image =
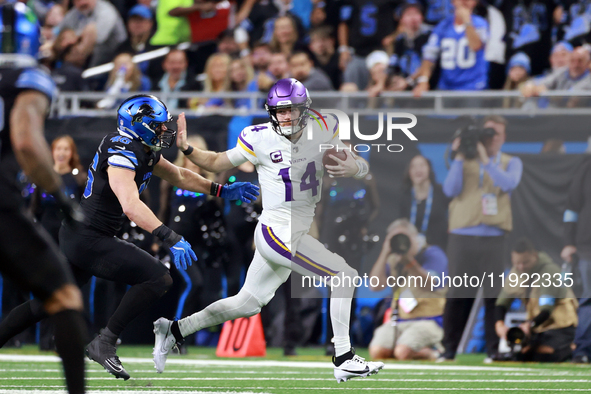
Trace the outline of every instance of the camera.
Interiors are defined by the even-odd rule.
[[[523,361],[524,356],[521,352],[523,348],[527,346],[531,338],[527,337],[524,331],[519,327],[512,327],[507,331],[506,338],[510,351],[505,353],[500,353],[496,355],[493,359],[496,361]]]
[[[405,234],[400,233],[393,236],[390,241],[390,245],[392,253],[400,255],[405,255],[410,249],[411,245],[411,241],[409,237]]]
[[[482,128],[475,125],[469,125],[458,130],[454,136],[454,140],[457,136],[461,139],[458,151],[459,152],[463,153],[466,159],[474,159],[477,155],[477,143],[481,142],[485,145],[497,132],[492,128]]]

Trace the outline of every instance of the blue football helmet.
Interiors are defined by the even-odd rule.
[[[163,148],[169,148],[174,144],[176,136],[176,131],[171,129],[162,130],[162,126],[166,123],[172,121],[172,117],[163,102],[155,96],[144,94],[140,94],[128,98],[121,104],[118,110],[118,128],[120,132],[124,133],[148,146],[153,150],[157,151]]]
[[[40,29],[38,21],[35,15],[24,3],[17,2],[15,3],[5,3],[0,6],[0,54],[14,54],[29,55],[36,59],[38,54],[40,43]]]

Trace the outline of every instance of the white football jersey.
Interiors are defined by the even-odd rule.
[[[308,230],[313,220],[316,205],[321,198],[322,180],[324,169],[322,162],[323,153],[332,145],[341,149],[346,147],[338,137],[338,121],[333,115],[323,118],[310,118],[308,126],[295,144],[273,131],[271,122],[247,127],[239,135],[235,150],[239,151],[243,157],[255,165],[258,173],[263,207],[263,212],[259,220],[267,226],[287,225],[292,226],[292,233]]]

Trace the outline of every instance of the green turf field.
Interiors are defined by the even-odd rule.
[[[279,394],[314,393],[409,393],[420,392],[424,393],[459,392],[482,393],[493,391],[560,393],[591,391],[591,366],[575,366],[567,363],[548,365],[528,363],[497,363],[489,366],[482,363],[483,355],[460,356],[456,362],[440,364],[425,362],[388,362],[385,367],[378,375],[337,384],[333,376],[329,357],[322,356],[322,349],[298,349],[299,356],[283,357],[280,349],[268,349],[268,357],[247,359],[221,359],[215,357],[215,348],[190,348],[187,356],[171,356],[164,374],[156,374],[151,359],[151,347],[122,346],[118,352],[124,365],[133,378],[125,382],[114,378],[95,363],[87,363],[87,382],[90,393],[166,393],[170,394],[189,393],[275,393]],[[20,349],[1,349],[0,354],[0,393],[21,394],[44,393],[65,393],[60,364],[54,354],[38,351],[33,346]],[[359,349],[358,354],[366,357],[366,351]]]

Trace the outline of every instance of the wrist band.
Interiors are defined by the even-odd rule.
[[[422,83],[429,82],[429,78],[426,76],[419,76],[416,80],[417,83]]]
[[[189,155],[193,152],[194,148],[190,145],[189,146],[186,150],[181,150],[183,154],[188,156]]]
[[[182,237],[163,224],[152,231],[152,234],[162,240],[164,245],[170,248],[182,239]]]
[[[358,167],[358,171],[354,176],[354,178],[359,179],[363,179],[367,175],[369,171],[369,167],[367,163],[363,160],[360,159],[355,161]]]
[[[210,190],[210,195],[214,196],[219,197],[221,196],[221,192],[223,187],[222,185],[215,182],[212,182]]]

